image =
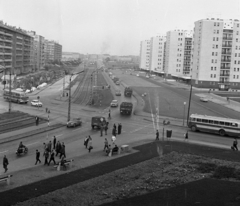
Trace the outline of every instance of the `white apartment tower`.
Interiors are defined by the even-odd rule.
[[[150,40],[144,40],[146,41],[141,41],[140,46],[140,55],[139,68],[145,70],[149,70],[149,66],[150,54]]]
[[[192,84],[197,87],[210,88],[218,88],[222,90],[227,90],[228,88],[235,89],[240,89],[240,24],[239,20],[231,20],[215,19],[208,19],[200,20],[195,22],[194,35],[193,39],[194,43],[192,61]]]
[[[149,68],[150,66],[150,71],[164,74],[164,45],[166,40],[166,36],[156,36],[151,38],[150,47],[150,61]]]
[[[192,37],[193,33],[192,31],[180,30],[175,30],[173,31],[168,31],[167,34],[166,41],[165,62],[165,70],[166,76],[171,77],[169,76],[178,77],[189,76],[190,74],[191,57]]]

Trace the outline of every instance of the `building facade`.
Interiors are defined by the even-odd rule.
[[[139,68],[144,70],[148,70],[149,72],[150,68],[149,64],[150,58],[150,40],[144,40],[146,41],[141,41],[140,46],[140,55]]]
[[[43,69],[44,69],[45,63],[45,51],[44,47],[45,43],[44,37],[36,34],[36,32],[32,31],[27,33],[32,36],[34,41],[33,42],[33,60],[34,58],[33,64],[34,70],[37,71]]]
[[[0,66],[5,68],[4,69],[6,73],[6,74],[11,72],[13,74],[21,74],[28,73],[33,71],[32,46],[33,39],[29,34],[28,36],[27,32],[19,28],[13,27],[3,23],[4,22],[0,21]]]
[[[45,58],[45,63],[48,63],[52,61],[61,61],[62,55],[62,45],[61,45],[58,43],[52,40],[51,41],[47,40],[44,41]]]
[[[72,52],[62,52],[62,59],[60,60],[65,61],[79,60],[81,57],[82,59],[82,57],[80,53]]]
[[[240,89],[240,24],[239,20],[229,20],[217,19],[211,18],[213,19],[208,19],[200,20],[195,22],[194,35],[193,41],[192,64],[192,85],[197,87],[210,88],[218,88],[222,90],[233,89]]]
[[[191,56],[191,52],[192,38],[193,33],[192,31],[180,30],[174,30],[172,31],[168,31],[167,34],[166,41],[165,62],[165,72],[167,77],[172,77],[170,76],[177,77],[181,77],[185,76],[190,75]]]
[[[150,49],[150,61],[149,63],[150,71],[164,74],[164,46],[166,39],[166,37],[164,36],[156,36],[151,38]]]

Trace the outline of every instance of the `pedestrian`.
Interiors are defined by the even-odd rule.
[[[89,135],[88,147],[89,153],[90,153],[93,148],[92,143],[92,139]]]
[[[104,143],[104,147],[103,151],[106,151],[104,150],[108,149],[108,142],[107,138],[105,138]]]
[[[111,110],[109,108],[108,117],[110,120],[111,118]]]
[[[65,146],[64,142],[62,142],[60,154],[60,160],[63,155],[66,159]]]
[[[59,140],[56,145],[56,150],[55,148],[56,153],[56,157],[60,152],[61,154],[61,144]]]
[[[49,115],[48,116],[48,126],[50,126],[50,122]]]
[[[187,142],[188,138],[188,130],[185,134],[185,139]]]
[[[88,145],[89,137],[87,135],[84,140],[84,144],[87,149]]]
[[[116,130],[113,126],[112,133],[113,134],[111,135],[116,136]]]
[[[52,150],[52,142],[50,140],[47,146],[48,151],[51,152]]]
[[[105,135],[107,135],[108,125],[107,123],[104,128],[105,132]]]
[[[115,124],[114,122],[113,128],[116,130],[117,129]]]
[[[46,113],[48,113],[48,108],[46,108]]]
[[[238,151],[238,146],[237,148],[238,142],[236,138],[234,138],[233,145],[233,146],[231,147],[233,151],[234,150]]]
[[[41,163],[40,157],[40,153],[37,149],[36,152],[36,161],[35,166],[38,162]]]
[[[112,143],[115,144],[116,138],[117,137],[113,135],[112,138]]]
[[[56,147],[56,137],[54,135],[53,142],[53,149],[57,148]]]
[[[35,118],[36,126],[38,126],[38,117],[36,116]]]
[[[45,159],[44,165],[48,165],[48,163],[49,153],[46,149],[44,153]]]
[[[43,146],[44,152],[43,153],[43,157],[44,155],[45,150],[46,151],[47,150],[47,146],[45,142],[44,141]]]
[[[103,134],[103,127],[105,126],[101,125],[100,128],[100,136],[104,135]]]
[[[159,140],[159,132],[160,131],[156,130],[156,140]]]
[[[120,135],[121,134],[122,126],[120,122],[118,125],[118,135]]]
[[[54,154],[54,150],[52,150],[50,155],[50,159],[48,163],[48,166],[52,160],[54,163],[55,164],[56,164]]]
[[[6,173],[8,169],[7,167],[9,163],[7,158],[5,154],[3,160],[3,168],[5,169],[4,173]]]

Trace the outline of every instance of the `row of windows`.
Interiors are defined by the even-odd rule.
[[[212,78],[216,78],[216,74],[211,74],[210,77]]]
[[[212,52],[212,56],[214,56],[214,53],[216,57],[218,53],[216,52]]]
[[[181,67],[181,64],[178,64],[175,66],[180,67]]]
[[[214,40],[218,41],[220,39],[217,37],[213,37],[213,41],[216,41]]]
[[[239,79],[239,75],[233,75],[233,79]]]
[[[217,50],[218,46],[219,45],[214,45],[213,43],[213,49],[216,48]]]
[[[235,53],[235,57],[237,57],[237,53]],[[239,52],[238,57],[240,57],[240,53]]]
[[[176,72],[180,72],[181,70],[180,69],[176,69]]]
[[[216,72],[216,67],[211,67],[212,72],[214,69]]]
[[[214,59],[212,59],[211,63],[217,63],[217,59],[216,58],[214,62]]]
[[[214,120],[203,119],[197,118],[191,118],[191,121],[198,122],[207,123],[217,125],[227,126],[234,127],[238,127],[238,124],[237,123],[229,122],[220,121]]]
[[[234,71],[239,71],[239,68],[234,68]]]

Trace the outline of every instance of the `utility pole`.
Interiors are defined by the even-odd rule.
[[[68,121],[70,121],[71,106],[71,79],[73,75],[76,75],[85,72],[83,71],[85,70],[81,71],[77,73],[72,74],[70,75],[69,88],[69,98],[68,113]]]
[[[187,124],[188,126],[189,119],[189,115],[191,103],[192,89],[192,85],[191,83],[190,94],[188,107],[187,120]]]
[[[10,72],[10,76],[9,89],[9,94],[10,98],[9,103],[9,114],[11,111],[11,99],[12,95],[11,88],[11,70]]]
[[[64,96],[65,84],[65,76],[66,72],[64,71],[63,84],[63,95],[62,95],[64,98],[65,94]]]

